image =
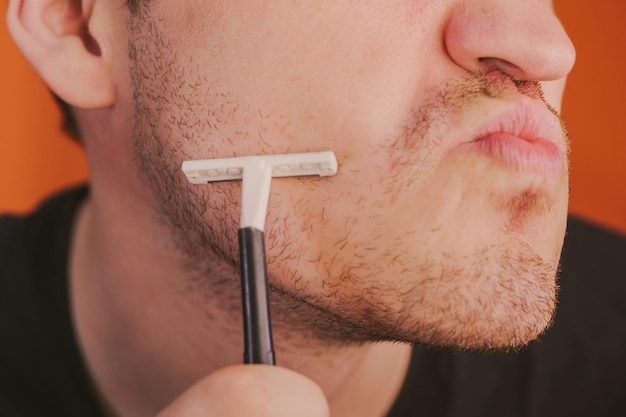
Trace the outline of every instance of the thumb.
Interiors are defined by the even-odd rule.
[[[246,417],[250,416],[261,417],[329,417],[329,411],[327,402],[320,387],[306,377],[288,369],[265,365],[238,365],[222,369],[202,379],[186,391],[157,416],[160,417]]]

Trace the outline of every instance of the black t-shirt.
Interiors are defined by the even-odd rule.
[[[0,217],[0,417],[62,416],[101,417],[75,338],[70,309],[68,281],[68,252],[72,228],[77,207],[85,196],[86,189],[78,189],[49,201],[35,213],[26,218]]]
[[[414,348],[407,380],[388,417],[458,417],[561,416],[626,417],[626,239],[575,219],[570,219],[562,261],[560,301],[554,325],[541,339],[520,352],[500,354],[457,353],[444,350]],[[28,218],[0,217],[0,417],[64,416],[69,417],[102,417],[75,339],[70,310],[67,267],[69,243],[76,209],[86,194],[86,189],[80,188],[53,198]]]

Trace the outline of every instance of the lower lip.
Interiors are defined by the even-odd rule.
[[[533,140],[526,140],[510,134],[496,133],[466,144],[463,147],[477,153],[494,159],[510,170],[521,173],[540,176],[548,179],[561,177],[564,172],[564,159],[563,154],[556,144],[550,141],[541,139]]]

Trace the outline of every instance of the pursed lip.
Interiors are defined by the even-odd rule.
[[[471,139],[459,146],[460,150],[475,153],[481,156],[493,159],[503,166],[515,172],[537,176],[547,180],[552,180],[561,177],[566,170],[566,138],[559,119],[556,115],[551,112],[545,104],[539,101],[524,97],[499,110],[492,113],[486,121],[477,129]]]

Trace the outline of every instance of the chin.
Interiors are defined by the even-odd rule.
[[[414,307],[415,316],[413,342],[450,348],[476,350],[499,350],[518,349],[537,339],[552,323],[557,304],[558,288],[558,266],[564,232],[559,225],[558,230],[552,224],[531,236],[513,233],[496,244],[489,245],[458,261],[449,256],[438,272],[437,281],[427,285],[422,302]]]
[[[473,300],[475,308],[453,313],[445,322],[441,321],[434,326],[437,330],[423,341],[418,338],[415,342],[424,344],[456,349],[479,351],[504,351],[520,349],[538,338],[552,323],[556,306],[557,286],[553,284],[549,290],[546,282],[542,289],[530,294],[520,294],[512,292],[508,294],[502,294],[503,301],[492,301],[486,305],[480,300]]]
[[[490,288],[477,289],[455,294],[449,294],[448,302],[437,305],[429,314],[417,319],[412,327],[404,327],[405,337],[398,340],[415,344],[461,350],[484,351],[499,351],[516,350],[537,339],[552,323],[556,306],[558,288],[554,277],[545,276],[539,279],[545,280],[541,284],[521,290],[500,285],[498,289]]]
[[[347,272],[324,283],[320,291],[294,291],[294,286],[281,287],[283,294],[288,293],[300,303],[290,306],[289,311],[304,311],[303,304],[314,307],[303,316],[308,324],[314,323],[314,333],[320,338],[336,343],[392,341],[464,350],[500,350],[519,349],[539,337],[552,322],[557,302],[558,285],[557,281],[558,259],[552,246],[548,254],[538,251],[518,236],[498,241],[462,255],[450,251],[438,256],[431,252],[418,256],[404,256],[406,263],[388,264],[371,259],[368,265],[385,264],[387,268],[377,268],[370,274],[355,266],[345,265],[341,270]],[[339,253],[335,259],[351,259],[350,254],[360,256],[357,249],[352,248],[347,254]],[[294,317],[286,311],[284,317]],[[296,320],[284,325],[294,325]]]

